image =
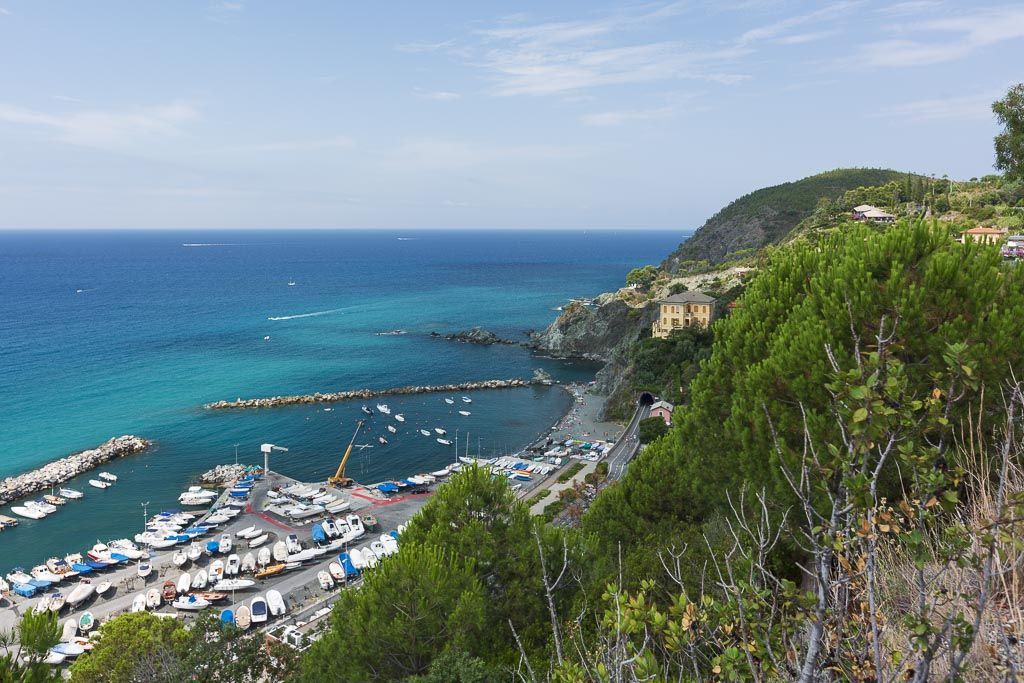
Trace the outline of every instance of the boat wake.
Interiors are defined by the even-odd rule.
[[[346,308],[337,308],[328,310],[299,314],[267,317],[269,321],[282,321],[305,318],[322,316],[342,312],[349,309]]]

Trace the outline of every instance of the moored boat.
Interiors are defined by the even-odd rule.
[[[452,441],[447,439],[442,438],[438,438],[437,437],[436,442],[442,445],[448,446],[452,445]]]
[[[138,577],[144,579],[149,576],[152,571],[152,567],[149,562],[140,562],[137,568],[137,573]]]
[[[250,548],[257,548],[267,542],[269,535],[264,533],[249,541],[248,546]]]
[[[465,416],[470,416],[472,412],[464,410],[459,410],[461,411],[458,411],[460,415]]]
[[[103,581],[97,585],[96,590],[96,595],[101,596],[108,592],[112,587],[112,582],[108,581]]]
[[[249,605],[251,614],[252,623],[262,623],[267,621],[269,612],[266,600],[263,595],[256,595],[251,600]]]
[[[321,570],[317,575],[318,581],[322,589],[327,590],[331,590],[334,586],[334,581],[329,573],[326,571]]]
[[[80,632],[87,633],[91,631],[96,624],[96,620],[94,616],[91,612],[86,611],[81,614],[78,625]]]
[[[29,519],[35,519],[37,520],[46,517],[46,513],[41,511],[24,506],[15,506],[11,508],[12,514]]]
[[[158,609],[161,605],[163,601],[160,591],[156,588],[151,588],[146,594],[146,605],[148,609]]]
[[[187,572],[183,572],[176,583],[177,594],[182,594],[186,593],[192,588],[192,580],[190,574]]]
[[[175,599],[177,592],[177,587],[175,582],[171,580],[168,580],[164,582],[162,590],[162,597],[164,600],[169,602]]]
[[[403,414],[396,414],[394,417],[395,420],[399,422],[403,422],[403,424],[406,420]]]
[[[59,494],[63,497],[69,499],[81,499],[84,495],[82,492],[74,489],[66,488],[59,489]]]
[[[269,611],[272,616],[283,616],[287,611],[287,606],[281,593],[274,589],[272,589],[266,592],[266,599]]]
[[[235,613],[235,623],[238,628],[244,630],[248,629],[251,624],[251,613],[249,607],[243,604],[236,608]]]
[[[172,607],[179,610],[198,611],[206,608],[210,606],[210,602],[196,595],[189,595],[180,597],[171,603]]]
[[[102,472],[98,474],[99,478],[109,482],[115,482],[119,479],[117,476],[107,472]]]
[[[145,611],[146,607],[146,597],[145,593],[139,593],[134,597],[130,611],[134,613],[141,612]]]
[[[429,430],[425,429],[420,429],[419,432],[424,436],[432,436],[432,434]]]
[[[76,607],[91,597],[95,592],[95,588],[89,579],[82,579],[79,583],[70,593],[66,599],[66,603],[72,607]]]
[[[255,586],[255,581],[247,579],[232,578],[230,579],[222,579],[212,586],[213,590],[218,591],[244,590]]]
[[[192,589],[202,589],[206,587],[208,577],[206,569],[200,569],[192,579]]]

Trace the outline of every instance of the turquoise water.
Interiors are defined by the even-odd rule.
[[[216,464],[233,461],[236,443],[242,462],[259,462],[259,443],[273,442],[291,449],[271,462],[274,469],[301,479],[322,479],[334,470],[359,414],[359,404],[337,404],[330,413],[312,405],[255,411],[204,411],[200,405],[216,399],[529,376],[539,366],[561,380],[588,380],[596,369],[591,365],[536,357],[524,349],[506,346],[480,347],[430,338],[430,331],[447,332],[480,325],[511,338],[547,324],[569,297],[593,295],[619,285],[631,267],[660,261],[682,237],[666,232],[338,232],[0,233],[0,429],[4,438],[0,474],[7,476],[124,433],[134,433],[158,442],[151,452],[119,461],[106,468],[122,479],[105,492],[72,481],[87,496],[44,520],[26,521],[0,535],[4,568],[136,531],[142,521],[141,502],[150,501],[150,510],[174,506],[177,495],[194,476]],[[452,458],[451,451],[414,432],[422,426],[469,432],[473,449],[489,454],[520,448],[546,429],[568,405],[558,389],[534,388],[474,393],[470,417],[461,417],[436,394],[386,400],[409,419],[403,432],[355,457],[349,471],[364,482],[435,469]],[[385,431],[379,423],[358,441],[368,444]],[[398,328],[408,334],[382,337],[375,333]]]

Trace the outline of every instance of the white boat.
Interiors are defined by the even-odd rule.
[[[241,510],[237,508],[225,507],[226,508],[221,508],[216,512],[219,514],[224,515],[232,519],[241,513]]]
[[[112,551],[122,554],[131,559],[140,559],[144,555],[143,551],[139,550],[136,545],[127,539],[116,539],[107,544]]]
[[[44,595],[36,604],[34,608],[36,612],[46,612],[51,610],[51,605],[52,595]]]
[[[223,524],[230,521],[231,517],[225,514],[219,513],[220,514],[215,514],[207,518],[206,522],[210,524],[216,525]]]
[[[472,400],[467,396],[462,396],[461,399],[464,403],[472,403]]]
[[[151,588],[146,595],[146,605],[148,609],[158,609],[162,603],[162,596],[160,590],[156,588]]]
[[[347,501],[338,501],[331,504],[326,507],[326,511],[335,514],[349,509],[351,504]]]
[[[365,529],[362,520],[358,515],[353,514],[347,516],[346,521],[356,538],[362,537],[365,533]]]
[[[310,505],[300,504],[286,510],[286,514],[293,519],[297,520],[322,514],[325,510],[324,506],[316,505]]]
[[[384,437],[382,436],[378,436],[378,440],[379,444],[383,445],[387,445],[388,444],[388,440]]]
[[[62,629],[61,642],[70,642],[78,633],[78,624],[77,619],[71,618],[64,622]]]
[[[432,434],[429,430],[423,429],[418,430],[420,431],[421,435],[426,436],[432,436]]]
[[[256,555],[252,552],[248,552],[242,559],[240,567],[241,572],[254,572],[256,568]]]
[[[320,555],[317,551],[317,549],[304,549],[296,553],[288,555],[285,561],[289,563],[302,563],[313,559]]]
[[[266,600],[270,614],[273,616],[281,616],[287,613],[287,607],[282,595],[279,591],[272,589],[266,592]]]
[[[172,564],[177,567],[183,566],[188,560],[188,553],[183,549],[178,549],[172,556]]]
[[[140,562],[137,568],[137,575],[141,578],[145,578],[149,576],[152,570],[151,565],[147,562]]]
[[[96,589],[96,593],[99,597],[103,595],[112,588],[112,583],[109,581],[104,581],[97,585]]]
[[[91,479],[87,482],[93,487],[101,489],[105,489],[111,486],[111,484],[97,479]]]
[[[404,423],[406,421],[404,415],[400,414],[396,414],[394,417],[395,420],[399,422],[403,422]]]
[[[192,584],[191,575],[187,572],[183,572],[176,583],[177,593],[182,594],[187,593],[191,588]]]
[[[376,555],[378,559],[382,559],[388,554],[381,540],[371,542],[369,547],[372,552]]]
[[[235,576],[239,573],[240,567],[240,559],[238,555],[233,553],[227,559],[224,569],[224,576]]]
[[[267,542],[269,538],[268,534],[265,533],[251,540],[250,540],[248,544],[249,548],[257,548]]]
[[[237,607],[235,611],[235,623],[238,628],[242,630],[245,630],[249,628],[251,624],[251,613],[249,607],[243,604]]]
[[[437,438],[436,440],[439,444],[443,445],[448,446],[452,444],[452,441],[447,439],[441,438]]]
[[[453,405],[455,402],[455,400],[451,398],[444,398],[444,402],[449,405]]]
[[[198,611],[209,607],[211,603],[203,598],[195,595],[190,595],[186,596],[181,596],[172,603],[172,607],[179,610]]]
[[[378,563],[378,559],[376,555],[368,548],[363,548],[363,554],[364,562],[367,568],[371,568],[376,567]]]
[[[245,539],[255,537],[259,532],[255,525],[252,525],[235,533],[236,538]]]
[[[354,567],[359,570],[365,569],[367,566],[363,553],[360,549],[352,549],[349,553],[350,560]]]
[[[329,590],[333,589],[334,585],[334,581],[329,573],[326,571],[321,570],[317,575],[318,581],[321,586],[324,590]]]
[[[270,562],[272,557],[271,553],[271,549],[268,547],[263,547],[258,551],[257,558],[257,562],[258,566],[263,567],[267,566]]]
[[[268,618],[268,605],[266,599],[261,595],[256,595],[250,602],[250,608],[252,624],[266,622]]]
[[[65,579],[70,578],[79,574],[71,568],[67,561],[62,558],[54,557],[50,557],[45,564],[48,569],[55,574],[60,576]]]
[[[431,472],[431,475],[436,478],[441,478],[449,476],[451,472],[446,468],[444,469]]]
[[[223,534],[220,539],[218,546],[219,553],[225,554],[230,552],[232,548],[232,540],[230,534]]]
[[[47,514],[52,514],[58,510],[57,506],[53,505],[42,500],[36,500],[32,501],[27,501],[24,506],[41,511]]]
[[[392,425],[388,424],[390,425],[386,425],[387,430],[392,434],[397,433],[397,429]]]
[[[224,561],[220,559],[216,559],[210,566],[209,573],[209,581],[214,582],[218,581],[224,576]]]
[[[273,547],[272,553],[274,560],[282,562],[286,559],[289,553],[288,550],[288,546],[282,541],[278,541]]]
[[[145,593],[139,593],[134,597],[131,608],[131,612],[135,613],[142,612],[146,610],[147,602]]]
[[[395,554],[398,550],[398,543],[396,539],[389,534],[381,534],[380,540],[384,547],[385,551],[388,555]]]
[[[445,429],[437,427],[435,427],[433,431],[439,435],[444,435],[447,433]]]
[[[255,586],[255,581],[247,579],[233,578],[229,579],[223,579],[215,583],[212,587],[214,591],[221,591],[244,590]]]
[[[58,666],[64,663],[67,658],[66,656],[58,652],[56,652],[50,649],[41,661],[45,664],[54,666]]]
[[[376,407],[377,411],[385,415],[390,415],[391,413],[390,407],[386,404],[377,404]]]
[[[95,588],[89,579],[82,579],[78,585],[70,592],[66,599],[67,604],[72,607],[76,607],[91,597],[95,592]]]
[[[70,499],[81,499],[84,495],[83,493],[77,490],[68,488],[59,488],[59,494],[63,497]]]
[[[181,505],[194,506],[210,506],[217,496],[209,497],[204,495],[200,495],[188,493],[183,493],[179,498],[179,502]]]
[[[23,506],[15,506],[11,508],[12,514],[29,519],[41,519],[46,517],[46,513]]]
[[[192,579],[192,588],[195,589],[200,590],[206,587],[207,581],[207,571],[204,569],[200,569]]]
[[[66,598],[61,592],[55,592],[51,597],[50,610],[57,613],[66,605]]]
[[[301,544],[296,534],[288,534],[285,541],[287,550],[290,554],[300,552],[302,548]]]
[[[193,541],[190,545],[187,551],[186,556],[189,561],[195,562],[201,558],[203,551],[203,547],[201,543]]]
[[[338,582],[344,582],[346,577],[344,570],[340,563],[336,562],[331,562],[328,567],[328,571],[333,579]]]
[[[32,568],[30,573],[35,579],[52,583],[58,583],[62,581],[64,577],[49,570],[49,568],[44,564]]]
[[[115,475],[111,474],[107,472],[101,472],[98,476],[99,478],[109,482],[116,482],[119,478]]]
[[[465,416],[470,416],[472,412],[464,410],[459,410],[461,411],[458,411],[460,415]]]

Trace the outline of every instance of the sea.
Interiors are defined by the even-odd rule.
[[[272,443],[289,449],[272,455],[271,469],[302,480],[322,480],[333,473],[361,415],[360,402],[212,412],[201,406],[213,400],[531,376],[540,367],[562,382],[589,382],[598,368],[593,364],[541,357],[520,346],[459,344],[432,336],[481,326],[504,337],[522,339],[527,330],[546,327],[570,298],[592,296],[621,286],[630,268],[661,261],[687,234],[664,231],[281,231],[124,231],[0,232],[0,478],[16,474],[123,434],[135,434],[156,442],[151,451],[112,462],[103,468],[120,478],[105,491],[87,486],[95,471],[65,484],[86,493],[43,520],[25,520],[0,534],[0,570],[33,565],[53,555],[87,550],[98,540],[132,536],[143,528],[144,514],[177,507],[177,496],[203,472],[222,463],[261,463],[260,443]],[[462,453],[487,457],[517,451],[544,433],[568,409],[569,397],[557,386],[471,392],[472,404],[447,405],[437,393],[380,399],[408,418],[398,435],[387,433],[379,417],[359,437],[347,473],[365,484],[437,469],[454,459],[456,451],[418,433],[419,429],[445,428]]]

